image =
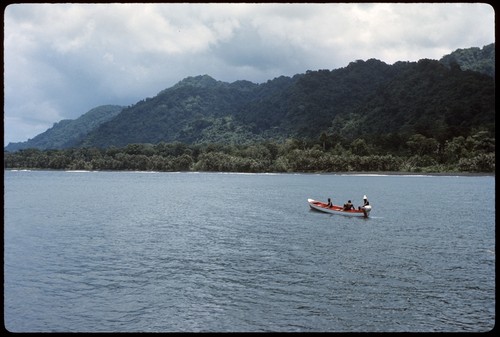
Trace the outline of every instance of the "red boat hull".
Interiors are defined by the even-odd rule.
[[[311,199],[307,199],[309,204],[312,209],[323,212],[333,214],[337,214],[347,216],[365,217],[366,218],[368,217],[371,210],[371,206],[361,207],[360,209],[344,210],[342,206],[336,205],[328,206],[327,203]]]

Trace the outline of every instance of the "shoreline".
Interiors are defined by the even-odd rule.
[[[478,172],[416,172],[394,171],[356,171],[334,172],[254,172],[220,171],[155,171],[121,170],[81,170],[59,169],[20,168],[4,168],[4,171],[15,171],[19,172],[36,171],[74,172],[131,172],[154,173],[214,173],[237,174],[297,174],[320,175],[347,175],[370,176],[430,176],[464,176],[473,177],[488,176],[495,177],[496,173]]]
[[[414,172],[392,171],[377,171],[373,172],[349,172],[341,173],[347,175],[351,174],[362,175],[415,175],[436,176],[491,176],[495,177],[495,173],[480,172],[474,173],[476,172]],[[340,172],[334,174],[341,174]]]

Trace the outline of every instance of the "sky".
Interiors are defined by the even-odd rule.
[[[443,56],[459,49],[484,46],[495,42],[495,16],[493,7],[486,3],[216,3],[185,3],[145,4],[141,3],[69,4],[10,4],[4,10],[4,143],[27,141],[64,119],[75,119],[95,107],[107,104],[128,106],[172,86],[188,76],[207,75],[224,82],[243,80],[262,83],[280,76],[291,76],[311,70],[344,68],[352,61],[375,58],[389,64],[399,61],[417,61],[424,58],[439,60]]]

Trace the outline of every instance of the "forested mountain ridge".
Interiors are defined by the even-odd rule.
[[[458,66],[463,70],[471,70],[486,74],[492,77],[495,77],[495,43],[493,43],[483,47],[482,49],[475,47],[464,49],[458,49],[450,54],[443,56],[439,61],[447,66],[447,67]]]
[[[106,147],[111,145],[116,146],[124,146],[131,143],[151,143],[180,141],[187,144],[213,142],[246,143],[271,138],[273,136],[262,132],[256,132],[255,124],[261,125],[265,120],[258,112],[264,108],[266,115],[276,115],[276,110],[267,109],[270,101],[276,100],[285,102],[287,92],[296,80],[297,75],[293,78],[282,76],[258,85],[248,81],[238,81],[231,83],[218,81],[207,75],[202,75],[187,78],[170,88],[164,90],[154,97],[143,100],[134,105],[123,110],[121,114],[109,122],[92,132],[81,146],[87,146]],[[267,129],[257,131],[270,131]]]
[[[72,147],[76,145],[93,130],[103,123],[108,121],[117,116],[124,107],[116,105],[104,105],[92,109],[75,120],[62,120],[44,132],[25,142],[9,143],[5,148],[6,151],[16,151],[22,149],[33,148],[44,149],[59,149]]]
[[[310,71],[290,77],[282,76],[261,84],[244,81],[229,83],[218,81],[207,75],[186,78],[170,88],[165,89],[152,98],[147,98],[127,108],[116,107],[117,114],[94,123],[80,124],[82,117],[74,121],[63,121],[27,142],[11,144],[5,148],[9,151],[30,147],[42,149],[77,147],[121,147],[134,143],[181,142],[187,144],[218,143],[229,144],[248,144],[266,140],[281,141],[291,138],[313,140],[322,137],[325,143],[347,145],[357,139],[364,139],[376,146],[397,148],[415,134],[435,139],[441,143],[459,136],[466,137],[479,130],[494,132],[495,122],[494,78],[472,70],[474,63],[483,64],[482,69],[494,68],[494,44],[482,48],[460,49],[451,54],[453,58],[443,57],[440,61],[425,59],[415,62],[396,62],[393,66],[374,59],[354,61],[342,69]],[[58,132],[63,129],[74,130],[70,133]]]
[[[333,120],[330,133],[339,134],[343,137],[349,139],[376,137],[386,134],[398,134],[404,136],[419,134],[430,137],[442,142],[457,136],[467,136],[477,129],[484,129],[494,133],[495,125],[495,99],[494,80],[489,76],[470,71],[462,71],[456,68],[449,69],[434,60],[423,59],[415,63],[399,62],[393,65],[397,69],[397,74],[382,86],[377,87],[376,91],[364,100],[363,104],[352,110],[350,114],[339,116]]]
[[[493,133],[495,121],[494,78],[480,73],[450,68],[435,60],[424,59],[417,62],[398,62],[393,65],[388,65],[378,60],[371,60],[351,62],[347,67],[334,70],[309,71],[292,77],[280,77],[258,85],[243,81],[228,83],[217,81],[206,75],[188,78],[152,98],[147,99],[123,110],[118,116],[94,130],[82,142],[80,146],[105,148],[112,145],[119,147],[132,143],[182,142],[187,144],[210,143],[222,143],[245,144],[265,140],[283,140],[288,138],[317,139],[323,132],[349,143],[357,138],[380,137],[389,134],[396,134],[407,138],[417,133],[443,141],[459,136],[467,137],[475,129],[485,129]]]

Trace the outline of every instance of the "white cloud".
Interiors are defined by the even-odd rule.
[[[32,138],[63,118],[75,118],[101,104],[132,104],[143,98],[152,96],[188,76],[208,74],[219,80],[231,82],[240,79],[263,82],[281,75],[291,76],[308,70],[340,68],[357,59],[376,58],[388,63],[404,60],[415,61],[422,58],[438,58],[459,48],[478,47],[494,42],[494,10],[490,5],[478,3],[448,4],[425,3],[405,4],[349,4],[262,4],[243,3],[223,4],[139,4],[18,4],[8,6],[4,13],[4,44],[5,142],[22,141]]]

